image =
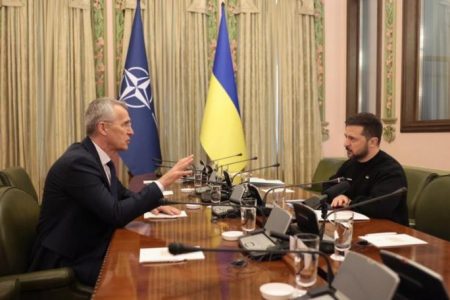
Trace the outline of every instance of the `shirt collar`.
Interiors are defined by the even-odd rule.
[[[102,164],[102,165],[106,165],[111,159],[105,151],[99,147],[96,143],[92,141],[96,149],[99,156],[100,160]]]

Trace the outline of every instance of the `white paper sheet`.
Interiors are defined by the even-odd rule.
[[[162,213],[160,213],[156,215],[150,212],[148,212],[144,213],[144,219],[171,219],[187,217],[186,211],[182,210],[179,215],[170,215]]]
[[[174,255],[170,254],[167,247],[163,247],[159,248],[140,248],[139,263],[147,263],[170,262],[176,262],[190,260],[201,260],[205,259],[204,253],[201,251],[193,252],[184,254]]]
[[[407,234],[392,234],[394,233],[384,234],[379,233],[375,234],[369,234],[364,236],[360,236],[360,238],[365,240],[379,248],[385,248],[405,246],[427,244],[427,242],[414,237]]]

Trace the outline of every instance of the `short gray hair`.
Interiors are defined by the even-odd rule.
[[[117,105],[122,107],[127,110],[127,107],[125,103],[117,100],[113,98],[106,97],[102,98],[98,98],[92,101],[88,106],[85,113],[85,122],[86,134],[89,136],[95,132],[97,123],[106,120],[111,121],[115,118],[115,113],[113,107]]]

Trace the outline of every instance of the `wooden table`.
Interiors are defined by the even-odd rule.
[[[240,230],[239,219],[223,219],[215,222],[211,220],[211,208],[202,208],[197,210],[187,210],[188,218],[172,220],[148,221],[141,219],[133,221],[124,229],[117,229],[110,244],[92,299],[254,299],[260,297],[259,286],[268,282],[284,282],[295,286],[295,277],[283,260],[267,262],[259,262],[248,259],[245,267],[235,267],[231,263],[237,259],[245,258],[241,253],[205,253],[205,260],[165,264],[139,264],[139,248],[163,247],[172,242],[178,242],[205,247],[238,247],[238,243],[221,240],[221,232],[228,230]],[[447,288],[450,289],[450,242],[445,241],[386,220],[355,221],[353,250],[364,254],[380,262],[379,250],[372,246],[360,246],[356,244],[357,237],[367,233],[391,231],[408,234],[427,241],[427,245],[394,248],[390,250],[424,265],[442,275]],[[333,268],[337,269],[341,263],[333,262]]]

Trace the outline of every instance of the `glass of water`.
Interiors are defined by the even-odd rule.
[[[210,187],[210,195],[211,203],[220,203],[221,199],[221,185],[217,184],[211,184]]]
[[[318,265],[319,255],[315,253],[294,253],[294,266],[296,277],[296,283],[299,287],[304,288],[309,287],[315,284],[317,280],[317,271]],[[314,234],[305,233],[296,234],[293,238],[293,245],[291,242],[291,250],[302,250],[317,251],[319,250],[320,240],[318,235]]]
[[[331,221],[334,226],[334,242],[335,244],[334,249],[334,253],[331,258],[338,261],[343,261],[351,246],[353,231],[353,226],[354,212],[347,210],[335,212]]]
[[[256,226],[256,199],[252,199],[248,198],[246,199],[242,199],[241,202],[241,227],[244,232],[250,232],[255,230]]]

